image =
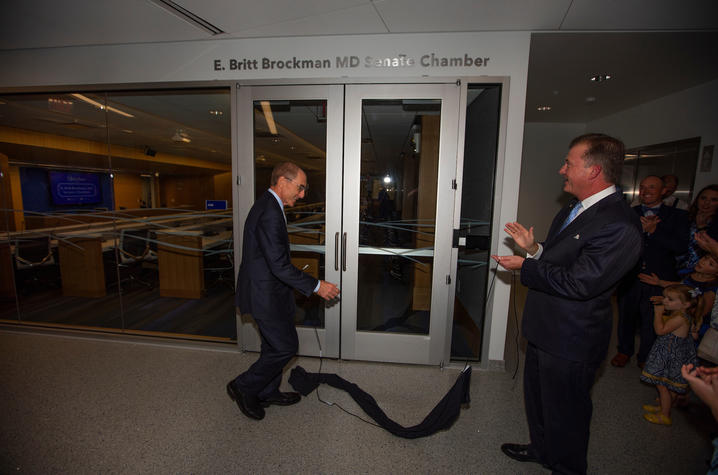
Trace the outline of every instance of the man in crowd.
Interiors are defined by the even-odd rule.
[[[662,179],[656,176],[647,176],[640,182],[639,193],[640,205],[633,207],[641,221],[643,233],[643,253],[635,272],[631,272],[620,285],[618,292],[619,317],[617,330],[618,340],[618,352],[611,361],[612,366],[624,367],[634,353],[636,325],[640,330],[640,343],[637,359],[638,366],[643,367],[656,336],[653,327],[653,306],[650,301],[650,297],[661,294],[662,288],[640,282],[637,277],[638,273],[655,274],[662,280],[679,281],[676,269],[676,258],[686,252],[688,244],[688,216],[686,211],[664,204],[662,200],[665,189]]]
[[[688,211],[690,204],[676,196],[674,194],[678,186],[678,177],[675,175],[669,174],[661,177],[664,184],[664,191],[662,194],[663,203],[667,206]]]
[[[501,448],[506,455],[518,461],[540,463],[558,473],[586,473],[587,453],[592,406],[590,394],[597,370],[606,355],[612,330],[611,296],[620,280],[638,262],[641,246],[641,230],[638,218],[617,192],[616,184],[620,178],[624,155],[623,142],[602,134],[586,134],[573,140],[559,173],[565,178],[564,190],[578,199],[558,213],[542,246],[534,240],[533,228],[527,229],[519,223],[507,223],[505,230],[527,254],[527,258],[516,256],[492,256],[504,269],[520,271],[521,282],[529,289],[523,312],[522,332],[528,343],[525,360],[524,387],[525,405],[531,444],[503,444]]]

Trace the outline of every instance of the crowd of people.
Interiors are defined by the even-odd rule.
[[[659,396],[656,404],[646,404],[644,418],[650,422],[662,425],[672,425],[671,408],[684,403],[690,380],[683,373],[684,366],[691,368],[694,375],[704,375],[712,381],[712,372],[697,372],[696,367],[706,368],[715,366],[714,362],[698,358],[696,350],[709,328],[718,328],[718,310],[715,305],[718,286],[718,185],[709,185],[702,189],[687,210],[680,209],[680,200],[671,197],[677,180],[671,175],[663,177],[647,176],[641,181],[639,189],[639,203],[632,208],[640,218],[643,234],[643,253],[634,270],[625,277],[618,289],[619,316],[618,329],[618,352],[611,361],[612,366],[624,367],[633,355],[636,327],[639,328],[640,342],[637,354],[637,365],[642,369],[641,380],[656,386]]]

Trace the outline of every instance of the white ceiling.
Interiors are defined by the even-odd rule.
[[[718,0],[706,0],[512,0],[177,0],[1,0],[0,5],[0,49],[29,49],[67,46],[201,40],[216,38],[240,38],[395,33],[528,30],[533,32],[529,70],[526,121],[586,122],[680,90],[718,78]],[[223,32],[215,35],[179,14],[171,7],[180,7]],[[588,79],[596,73],[609,73],[615,78],[604,84],[593,84]],[[535,108],[550,104],[552,111],[540,113]]]

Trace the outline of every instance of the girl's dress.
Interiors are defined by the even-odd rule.
[[[681,374],[681,367],[685,364],[695,364],[696,360],[695,346],[690,335],[682,338],[670,333],[657,337],[650,351],[644,368],[641,375],[641,380],[654,385],[663,385],[673,392],[683,394],[687,392],[688,384]],[[686,320],[690,320],[685,315]]]

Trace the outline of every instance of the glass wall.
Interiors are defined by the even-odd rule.
[[[158,333],[232,341],[236,338],[232,233],[230,92],[227,88],[120,92],[73,92],[53,94],[0,95],[1,236],[0,241],[0,319],[26,323]]]
[[[491,228],[500,113],[501,89],[499,85],[475,85],[469,84],[467,94],[463,179],[460,224],[460,235],[466,239],[466,246],[459,246],[453,325],[451,358],[477,361],[480,357],[484,329],[487,294],[491,293],[489,275]]]

